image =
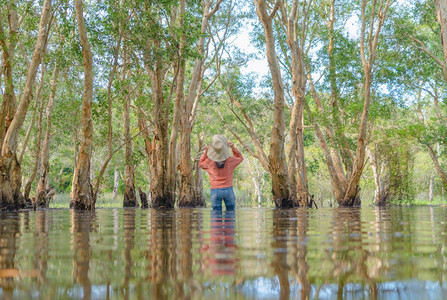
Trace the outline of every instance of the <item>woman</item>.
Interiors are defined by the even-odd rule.
[[[208,172],[210,177],[211,193],[211,203],[214,210],[222,210],[222,199],[225,203],[226,210],[233,210],[235,207],[235,197],[233,189],[233,173],[235,169],[243,160],[241,152],[237,150],[233,143],[228,143],[226,139],[223,135],[214,135],[211,144],[205,148],[205,150],[199,162],[199,167]],[[230,156],[229,148],[231,148],[234,156]]]

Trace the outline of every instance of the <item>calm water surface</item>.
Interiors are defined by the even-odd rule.
[[[47,210],[0,215],[0,298],[27,299],[270,299],[447,299],[447,207],[425,207],[380,209],[365,207],[361,209],[332,208],[285,210],[258,208],[238,208],[235,213],[215,213],[208,209],[179,209],[169,212],[150,210],[98,209],[93,213],[68,210]]]

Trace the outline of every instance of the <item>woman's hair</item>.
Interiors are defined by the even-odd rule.
[[[218,161],[220,162],[215,162],[216,167],[219,168],[224,168],[225,164],[225,161]]]

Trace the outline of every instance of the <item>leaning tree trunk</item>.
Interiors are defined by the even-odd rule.
[[[443,183],[444,188],[447,188],[447,172],[443,170],[443,169],[438,159],[438,156],[430,145],[426,145],[427,148],[431,158],[433,162],[437,173],[441,179],[442,185]]]
[[[25,200],[23,196],[20,192],[22,181],[20,164],[17,158],[17,152],[18,136],[25,120],[26,116],[32,97],[32,92],[38,67],[41,61],[41,57],[45,47],[49,29],[49,25],[51,5],[51,0],[45,0],[42,7],[37,40],[31,61],[28,68],[24,90],[21,97],[19,105],[10,124],[7,117],[15,103],[11,103],[15,98],[13,90],[8,90],[14,85],[10,82],[6,83],[7,89],[6,96],[11,97],[8,104],[2,103],[2,119],[5,123],[0,124],[1,129],[0,131],[5,133],[2,143],[0,162],[0,210],[12,210],[25,206]],[[0,42],[4,51],[2,55],[10,55],[3,31],[3,28],[0,33]],[[4,61],[12,62],[12,57],[4,57]],[[7,76],[6,79],[12,82],[12,77]],[[12,75],[12,66],[9,71]]]
[[[10,2],[8,9],[9,33],[9,41],[6,40],[6,35],[3,30],[3,26],[0,26],[0,41],[2,48],[2,60],[1,65],[3,69],[4,83],[3,99],[2,99],[0,115],[0,150],[2,147],[5,135],[13,119],[17,107],[13,75],[13,61],[15,52],[15,48],[17,44],[18,20],[18,16],[15,7],[12,7],[14,3]]]
[[[27,198],[28,200],[31,189],[33,183],[36,177],[39,165],[39,160],[41,147],[42,137],[42,131],[43,111],[45,102],[43,97],[41,97],[40,102],[40,106],[38,110],[38,116],[37,129],[38,131],[36,141],[36,149],[34,155],[33,168],[31,173],[25,185],[24,192],[24,196],[26,200]],[[43,77],[40,79],[43,80]]]
[[[270,71],[272,78],[274,94],[274,110],[273,127],[270,142],[269,164],[268,166],[272,181],[272,187],[273,199],[277,207],[293,207],[295,204],[289,193],[289,181],[284,148],[284,133],[285,129],[284,114],[284,93],[279,64],[276,54],[274,37],[273,33],[272,20],[278,9],[281,1],[277,1],[270,14],[267,14],[266,0],[255,0],[256,12],[264,28],[266,43],[266,52]]]
[[[361,57],[364,75],[363,84],[363,108],[360,121],[359,130],[357,138],[357,147],[352,169],[345,194],[343,199],[337,203],[341,206],[353,206],[360,205],[360,191],[359,184],[361,176],[363,172],[367,140],[367,127],[371,95],[372,71],[375,60],[376,51],[379,39],[381,29],[385,19],[387,10],[389,6],[389,0],[384,5],[379,7],[377,24],[375,33],[371,32],[374,28],[373,24],[370,24],[370,30],[367,44],[368,50],[365,49],[366,22],[366,10],[367,2],[366,0],[362,0],[361,8],[362,10],[362,25],[360,47]],[[375,16],[372,14],[371,22],[375,21]],[[372,12],[374,14],[376,8],[374,4]]]
[[[194,183],[191,156],[191,133],[194,119],[193,114],[193,105],[197,95],[200,81],[202,80],[205,48],[205,36],[211,16],[215,14],[223,0],[218,0],[213,8],[211,10],[212,1],[206,1],[203,10],[201,29],[201,35],[197,47],[200,58],[196,59],[187,95],[182,104],[181,124],[180,133],[181,133],[180,140],[181,151],[180,152],[180,162],[179,162],[181,177],[181,184],[179,202],[179,207],[187,207],[206,206],[201,195],[196,195],[194,187]]]
[[[42,146],[42,150],[40,154],[40,177],[37,186],[35,204],[36,202],[36,206],[43,207],[48,207],[49,205],[46,195],[48,194],[49,190],[47,190],[48,179],[49,169],[49,150],[51,134],[51,127],[52,123],[51,116],[56,90],[57,81],[58,75],[58,66],[56,63],[54,70],[51,86],[51,90],[49,100],[47,104],[46,111],[47,124],[45,138]]]
[[[138,206],[135,189],[134,170],[135,169],[132,158],[132,143],[130,133],[130,117],[129,113],[130,103],[130,96],[128,91],[124,91],[123,115],[124,131],[125,153],[125,186],[123,203],[123,207],[134,207]]]
[[[81,141],[77,163],[73,176],[70,207],[82,210],[93,210],[95,207],[95,203],[92,186],[90,178],[91,150],[93,133],[92,110],[91,110],[93,90],[92,55],[86,31],[83,13],[82,0],[74,0],[76,11],[76,16],[82,48],[84,67],[84,88],[82,98],[81,129]]]

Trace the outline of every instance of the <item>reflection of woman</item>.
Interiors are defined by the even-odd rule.
[[[211,227],[209,245],[206,245],[201,249],[209,252],[209,258],[205,260],[208,262],[206,266],[211,272],[212,275],[223,275],[234,274],[235,270],[236,255],[235,250],[237,247],[234,238],[235,232],[234,228],[235,218],[235,210],[226,210],[224,216],[222,216],[222,210],[213,210],[211,216]]]
[[[206,148],[199,162],[199,167],[208,172],[210,177],[211,193],[211,203],[214,210],[222,210],[222,200],[224,201],[227,210],[232,210],[235,206],[235,197],[233,189],[233,173],[235,169],[243,160],[242,154],[237,150],[233,143],[228,143],[226,139],[222,134],[213,136],[211,144]],[[234,156],[230,156],[229,149],[231,147]]]

